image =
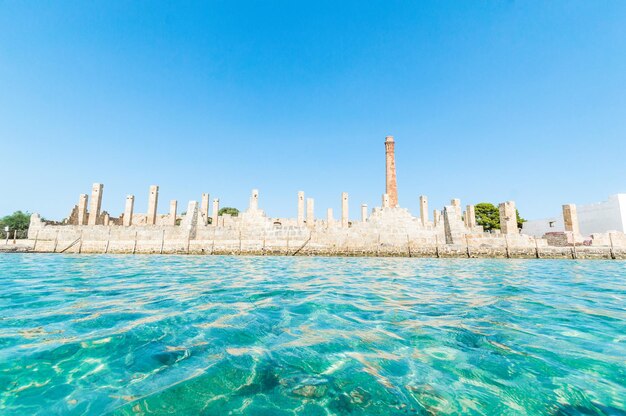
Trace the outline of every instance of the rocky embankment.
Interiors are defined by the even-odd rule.
[[[25,239],[21,240],[16,240],[15,243],[11,240],[0,242],[0,253],[11,252],[23,253],[24,252],[31,252],[33,249],[33,241]]]

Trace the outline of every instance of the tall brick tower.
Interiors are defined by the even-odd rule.
[[[396,178],[395,155],[395,144],[393,136],[387,136],[385,140],[386,160],[386,192],[389,196],[389,202],[391,208],[397,207],[398,203],[397,185]]]

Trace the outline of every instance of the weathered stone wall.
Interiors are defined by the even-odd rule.
[[[238,217],[220,216],[216,224],[204,224],[203,215],[195,201],[190,202],[188,209],[179,226],[171,225],[170,215],[161,215],[157,225],[81,225],[47,225],[35,214],[31,219],[29,239],[32,243],[32,251],[65,253],[196,254],[314,255],[440,257],[549,258],[626,258],[626,235],[614,233],[609,237],[602,235],[595,236],[593,247],[554,247],[548,245],[548,240],[517,234],[490,234],[478,229],[463,229],[463,221],[458,217],[456,207],[447,207],[448,216],[444,223],[423,225],[422,218],[416,218],[403,208],[375,208],[366,222],[356,221],[344,228],[337,222],[330,224],[321,220],[315,221],[314,226],[298,225],[298,219],[270,219],[256,206],[256,197],[250,208]],[[446,221],[455,223],[452,241],[447,240]]]

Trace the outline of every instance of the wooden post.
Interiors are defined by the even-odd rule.
[[[215,225],[213,228],[212,244],[211,247],[211,255],[215,254],[214,253],[215,245],[215,241],[216,233],[217,223],[219,220],[219,218]]]
[[[57,230],[55,237],[53,252],[54,253],[56,252],[57,244],[58,244],[58,240],[59,230]]]
[[[33,252],[36,252],[36,245],[38,241],[38,235],[40,230],[37,230],[36,234],[33,248]]]
[[[508,240],[507,234],[504,234],[506,247],[506,258],[510,258],[510,253],[509,249]]]
[[[616,258],[614,251],[613,241],[612,237],[612,233],[609,233],[610,247],[610,251],[611,259],[615,260]]]
[[[262,255],[265,256],[266,242],[266,232],[264,229],[263,236],[263,242],[262,251]]]
[[[105,254],[109,253],[108,252],[108,250],[110,242],[111,231],[111,227],[109,227],[109,230],[108,237],[105,249]]]
[[[410,239],[408,233],[407,236],[407,241],[408,253],[410,259],[412,256],[410,244]]]
[[[136,253],[137,241],[137,237],[138,231],[136,231],[135,234],[134,239],[134,243],[133,247],[132,254],[135,254]]]
[[[469,240],[467,236],[468,235],[465,235],[466,243],[466,249],[467,257],[470,258],[471,256],[469,245]]]
[[[439,248],[438,239],[438,235],[435,235],[436,239],[436,257],[439,258],[440,258]]]
[[[82,250],[83,240],[83,234],[84,230],[81,229],[80,238],[79,246],[78,250],[78,254],[81,254]]]
[[[160,254],[163,254],[164,245],[165,229],[163,229],[162,232],[162,240],[161,245]]]
[[[535,237],[536,253],[536,258],[539,259],[540,257],[539,251],[537,238]]]

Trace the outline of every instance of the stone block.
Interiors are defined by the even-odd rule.
[[[146,216],[146,225],[155,225],[156,223],[158,202],[158,195],[159,187],[156,185],[151,185],[149,193],[148,208]]]
[[[428,222],[428,198],[423,195],[419,197],[420,209],[420,218],[422,226],[426,226]]]
[[[209,212],[209,208],[210,194],[206,193],[203,193],[201,197],[201,202],[200,209],[201,219],[204,225],[208,225]]]
[[[77,221],[77,225],[86,225],[88,222],[88,194],[81,194],[79,197],[78,210]]]
[[[465,213],[467,227],[471,229],[475,228],[477,226],[476,221],[475,210],[475,206],[473,205],[467,205],[466,210],[466,215]]]
[[[125,210],[123,216],[123,225],[127,227],[132,225],[133,221],[134,201],[135,198],[134,195],[127,195],[125,203]]]
[[[580,232],[576,206],[575,204],[567,204],[562,206],[563,214],[564,226],[565,230],[573,233],[577,235],[581,233]]]
[[[99,183],[93,183],[92,190],[91,203],[88,221],[88,225],[97,225],[100,214],[101,206],[102,202],[103,184]]]
[[[171,226],[175,226],[176,225],[177,215],[177,200],[171,200],[170,203],[170,210],[167,222],[167,224]]]
[[[213,200],[212,217],[212,224],[213,226],[217,226],[218,224],[219,210],[219,198],[218,200],[217,198]]]
[[[348,195],[347,191],[342,193],[341,208],[342,208],[341,215],[341,220],[342,228],[348,228],[349,224],[349,212],[348,199]]]
[[[299,191],[297,197],[298,201],[297,202],[297,224],[298,226],[302,226],[304,225],[305,215],[305,195],[303,191]]]
[[[312,198],[307,198],[306,203],[306,223],[307,227],[312,228],[313,228],[315,224],[314,209],[314,199]]]
[[[503,203],[499,204],[500,228],[502,234],[519,234],[519,231],[517,225],[516,209],[514,201],[508,201]]]

